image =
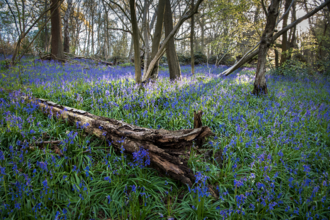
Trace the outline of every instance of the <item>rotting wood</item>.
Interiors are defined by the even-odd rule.
[[[132,154],[134,152],[138,151],[141,147],[148,150],[151,164],[157,170],[168,174],[170,177],[190,186],[195,182],[195,177],[193,172],[188,166],[187,162],[192,145],[194,140],[199,140],[214,135],[208,126],[202,126],[198,128],[173,131],[158,129],[160,130],[145,128],[129,124],[122,121],[94,115],[85,111],[60,105],[53,102],[42,99],[32,99],[23,95],[22,98],[28,101],[34,102],[42,109],[44,113],[49,114],[56,118],[60,118],[65,120],[74,125],[80,125],[86,133],[94,135],[103,140],[109,140],[112,146],[118,150],[124,148],[126,153]],[[218,197],[214,191],[209,187],[212,196],[216,198]],[[199,121],[202,114],[201,111],[196,114],[200,114]]]
[[[197,114],[195,110],[194,113],[194,126],[195,130],[197,128],[201,128],[202,126],[202,122],[201,118],[202,118],[203,111],[200,110],[199,112],[198,110]],[[202,147],[203,143],[203,138],[200,138],[196,140],[196,145],[200,148]]]

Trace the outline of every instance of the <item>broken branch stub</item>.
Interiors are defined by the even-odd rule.
[[[94,135],[104,140],[109,140],[112,146],[120,151],[123,147],[126,153],[131,153],[138,151],[141,147],[148,150],[150,159],[151,165],[158,170],[168,174],[170,177],[190,186],[195,182],[194,174],[188,166],[187,161],[189,157],[190,148],[194,140],[200,140],[206,137],[214,135],[208,126],[202,126],[200,123],[198,128],[173,131],[158,129],[160,130],[145,128],[129,124],[122,121],[94,115],[85,111],[67,107],[42,99],[34,99],[33,101],[46,113],[66,120],[73,125],[79,124],[86,133]],[[28,97],[22,97],[26,100],[29,101]],[[201,113],[199,113],[201,118]]]
[[[202,126],[202,117],[203,111],[199,110],[198,112],[194,111],[194,127],[195,129],[203,127]],[[203,139],[205,138],[201,137],[196,140],[196,145],[200,148],[201,148],[203,144]]]

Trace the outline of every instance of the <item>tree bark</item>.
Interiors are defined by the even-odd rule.
[[[194,111],[194,128],[197,129],[195,128],[199,128],[203,127],[202,122],[202,117],[203,111],[199,110],[196,114],[196,111]],[[200,149],[203,145],[203,139],[201,138],[197,140],[196,139],[196,144]]]
[[[166,173],[172,178],[190,186],[195,182],[195,177],[193,172],[188,166],[189,153],[194,140],[199,140],[214,135],[208,126],[201,126],[201,123],[197,124],[198,128],[192,129],[187,129],[176,131],[172,131],[161,129],[158,130],[140,127],[128,124],[122,121],[94,115],[84,111],[64,106],[59,105],[53,102],[42,99],[31,100],[42,109],[44,113],[52,116],[56,119],[63,119],[67,121],[71,124],[81,126],[86,133],[93,135],[110,143],[112,147],[119,151],[123,148],[125,153],[131,154],[139,150],[141,147],[148,151],[150,159],[151,165],[159,171]],[[27,101],[32,101],[27,97],[21,97]],[[211,191],[212,195],[216,197],[215,193]]]
[[[165,6],[165,0],[159,0],[158,8],[157,13],[157,18],[154,35],[153,38],[152,47],[152,51],[151,56],[149,61],[148,66],[150,65],[150,60],[153,59],[158,51],[162,34],[163,25]],[[157,61],[151,73],[150,78],[150,79],[154,81],[157,80],[158,76],[159,68],[159,61]],[[146,71],[147,71],[146,67],[145,70]]]
[[[48,52],[49,41],[48,38],[48,29],[47,25],[45,25],[44,30],[44,35],[45,33],[44,40],[44,51],[47,52]],[[44,8],[45,6],[44,10],[46,10],[48,7],[48,0],[45,0],[45,4]],[[45,14],[44,19],[45,24],[47,21],[47,15]]]
[[[191,58],[191,73],[193,74],[195,73],[194,68],[195,61],[194,60],[194,42],[193,44],[194,40],[194,15],[192,15],[191,19],[191,23],[190,40],[190,44],[191,54],[190,52]],[[192,0],[191,7],[192,9],[194,6],[194,0]]]
[[[275,47],[274,49],[275,55],[275,64],[276,70],[279,66],[279,58],[278,51]]]
[[[52,37],[51,42],[51,53],[54,59],[64,59],[64,54],[63,50],[62,37],[61,18],[60,13],[60,7],[58,7],[58,6],[60,2],[59,0],[51,0],[52,5],[51,6],[51,14],[52,12],[51,21],[51,33]]]
[[[149,50],[149,44],[148,27],[148,18],[149,2],[148,0],[145,0],[144,3],[143,19],[143,23],[144,39],[145,44],[144,47],[145,52],[144,55],[144,70],[146,70],[148,66]]]
[[[181,72],[179,62],[175,48],[174,39],[175,38],[171,38],[166,46],[166,53],[169,69],[170,76],[170,80],[180,79],[181,77]],[[173,24],[171,7],[170,0],[165,0],[165,17],[164,21],[165,31],[165,35],[166,37],[170,34],[173,29]]]
[[[72,0],[67,0],[67,9],[64,16],[64,47],[64,52],[70,53],[68,52],[70,52],[69,47],[70,49],[70,45],[69,30],[69,19],[71,12],[72,4]]]
[[[280,65],[282,66],[286,61],[287,57],[287,50],[288,42],[287,35],[287,31],[283,33],[282,38],[282,49]],[[283,27],[281,28],[285,28],[287,25],[289,13],[288,13],[284,15],[283,20]],[[292,1],[293,0],[286,0],[285,3],[285,10],[286,12],[289,8]]]
[[[264,32],[262,35],[261,40],[260,47],[259,45],[258,61],[255,80],[254,84],[254,88],[252,93],[256,95],[263,94],[268,94],[265,75],[266,69],[266,56],[270,46],[272,42],[273,35],[276,25],[276,21],[278,16],[279,10],[280,0],[272,0],[270,5],[268,9],[267,17],[267,21]]]
[[[135,80],[137,84],[140,84],[141,82],[141,65],[140,54],[139,37],[139,33],[138,26],[136,18],[136,7],[135,0],[130,0],[129,3],[130,3],[130,7],[131,19],[133,33],[132,35],[134,42],[134,54],[135,72]]]
[[[92,0],[91,5],[91,56],[93,56],[95,52],[94,43],[94,9],[95,11],[93,2]]]

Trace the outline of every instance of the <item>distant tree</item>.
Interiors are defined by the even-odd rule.
[[[191,60],[191,73],[194,74],[194,48],[193,50],[194,46],[194,23],[195,23],[194,19],[194,15],[192,15],[191,20],[191,25],[190,38],[190,42],[191,54],[190,52]],[[194,0],[192,0],[191,3],[191,8],[195,7],[194,6]]]
[[[70,46],[69,29],[69,18],[71,13],[72,5],[72,0],[67,0],[67,6],[65,14],[63,19],[64,21],[64,52],[70,53],[69,52]]]
[[[135,72],[135,79],[136,83],[140,84],[141,82],[141,65],[140,54],[139,35],[139,31],[137,22],[136,17],[136,5],[135,0],[131,0],[129,1],[130,7],[131,18],[132,32],[133,32],[132,35],[134,42],[134,54]]]
[[[157,13],[157,18],[156,25],[154,33],[154,37],[152,43],[152,49],[151,56],[149,60],[148,67],[151,59],[153,59],[158,51],[162,34],[164,16],[165,6],[165,0],[159,0],[158,8]],[[154,68],[151,73],[150,78],[152,80],[156,80],[158,77],[159,65],[159,61],[157,61]]]
[[[288,39],[287,30],[282,36],[282,51],[280,65],[282,66],[285,62],[287,58],[288,54],[287,55],[287,50],[289,45],[288,44]],[[288,21],[289,13],[286,13],[283,18],[283,27],[284,29],[287,25]],[[285,3],[285,11],[289,10],[291,4],[293,0],[286,0]]]
[[[62,33],[61,20],[60,9],[58,6],[60,2],[59,0],[51,0],[51,14],[52,12],[51,19],[51,37],[52,35],[51,44],[51,53],[54,59],[64,60],[64,55],[62,39]]]
[[[170,38],[166,46],[166,54],[169,68],[170,78],[172,80],[178,79],[181,78],[181,72],[178,57],[176,51],[174,41],[174,37]],[[169,36],[171,32],[173,29],[173,23],[171,7],[170,0],[165,0],[165,17],[164,21],[165,31],[165,37]]]

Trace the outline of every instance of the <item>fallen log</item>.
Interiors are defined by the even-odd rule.
[[[111,62],[108,62],[103,60],[95,59],[90,57],[78,56],[74,56],[73,59],[88,59],[98,62],[107,66],[112,66],[115,65]]]
[[[195,182],[195,178],[194,174],[187,163],[192,145],[194,140],[202,140],[207,137],[214,135],[208,126],[201,126],[201,111],[197,113],[198,118],[195,118],[197,128],[172,131],[161,129],[153,129],[145,128],[129,124],[122,121],[94,115],[85,111],[60,105],[56,103],[42,99],[31,98],[24,96],[21,98],[35,103],[42,109],[44,113],[49,114],[54,117],[66,120],[71,124],[81,126],[86,133],[94,135],[104,140],[108,140],[115,149],[122,150],[123,147],[126,153],[131,153],[138,151],[141,147],[148,150],[151,164],[157,170],[168,174],[170,177],[190,186]],[[212,196],[217,197],[214,191],[209,186]]]

